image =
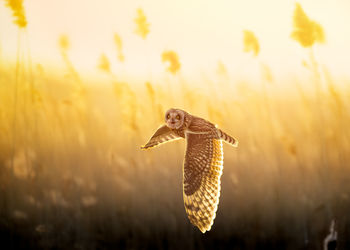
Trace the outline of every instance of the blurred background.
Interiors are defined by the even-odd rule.
[[[225,0],[213,1],[108,0],[44,1],[3,0],[0,6],[0,240],[8,249],[170,249],[322,249],[331,221],[337,219],[338,249],[350,249],[350,143],[349,139],[350,109],[350,30],[345,27],[350,21],[350,2],[346,0],[304,0],[300,1],[258,0],[236,1]],[[211,231],[203,234],[188,221],[182,201],[182,167],[186,141],[180,140],[145,152],[139,149],[164,121],[164,112],[171,107],[178,107],[212,122],[240,141],[238,149],[224,145],[224,168],[219,208]]]

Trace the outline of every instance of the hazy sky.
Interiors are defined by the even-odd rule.
[[[80,71],[98,72],[96,65],[101,53],[105,53],[111,61],[113,71],[131,75],[156,74],[165,70],[161,60],[161,53],[165,50],[173,50],[178,53],[182,66],[181,71],[185,74],[197,75],[203,72],[215,71],[219,60],[225,64],[230,74],[250,74],[252,64],[262,62],[270,66],[273,72],[277,74],[293,73],[302,70],[301,61],[308,58],[308,52],[290,38],[295,1],[283,0],[247,0],[243,1],[231,0],[206,1],[202,0],[179,0],[175,1],[161,0],[126,1],[118,0],[24,0],[28,24],[27,32],[33,61],[45,65],[58,65],[63,63],[58,48],[58,37],[62,34],[67,34],[71,43],[69,54],[73,62]],[[308,16],[323,25],[326,36],[326,44],[315,46],[315,53],[319,62],[328,66],[333,74],[340,76],[349,76],[350,66],[350,0],[305,0],[300,2]],[[15,57],[17,40],[17,28],[12,22],[11,12],[1,1],[0,10],[0,43],[3,55],[6,59]],[[259,40],[261,49],[259,56],[255,58],[248,54],[243,53],[243,29],[253,30]],[[144,40],[134,33],[136,12],[137,7],[143,9],[151,26],[149,36]],[[116,31],[123,39],[124,64],[117,61],[116,47],[112,37]]]

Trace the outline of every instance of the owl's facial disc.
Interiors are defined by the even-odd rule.
[[[168,111],[167,110],[165,117],[165,121],[167,126],[171,129],[179,129],[182,125],[183,123],[184,115],[180,112],[176,110],[172,109]]]

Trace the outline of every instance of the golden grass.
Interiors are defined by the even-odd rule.
[[[14,23],[20,28],[25,28],[27,25],[27,21],[24,8],[23,5],[23,0],[5,0],[5,2],[6,6],[10,8],[12,11],[14,18],[15,18]]]
[[[112,77],[109,87],[98,84],[86,84],[85,95],[72,98],[75,88],[74,82],[48,75],[36,74],[37,91],[41,98],[41,105],[36,108],[36,112],[27,110],[23,101],[28,93],[20,86],[19,93],[18,116],[16,130],[16,144],[13,169],[9,168],[12,124],[9,119],[12,115],[12,97],[11,92],[13,80],[6,72],[7,80],[1,84],[0,128],[1,134],[0,154],[2,195],[12,204],[4,210],[12,214],[6,220],[27,221],[35,233],[48,240],[48,246],[58,245],[64,247],[69,245],[48,232],[69,231],[65,224],[58,226],[59,221],[69,222],[69,216],[75,216],[73,230],[78,234],[89,234],[88,238],[77,240],[82,246],[94,241],[93,227],[100,228],[109,242],[116,236],[121,242],[129,237],[123,233],[125,229],[141,238],[127,243],[135,246],[148,239],[146,235],[158,240],[165,238],[178,245],[172,238],[172,232],[197,233],[185,218],[181,196],[182,180],[182,165],[184,142],[179,141],[142,153],[139,148],[162,122],[164,111],[170,107],[181,107],[194,114],[207,118],[238,139],[241,143],[237,151],[225,146],[225,165],[222,181],[222,197],[212,234],[245,239],[239,230],[248,230],[251,244],[257,244],[263,240],[256,223],[270,240],[278,239],[294,246],[303,246],[306,239],[317,245],[332,216],[345,216],[348,210],[349,195],[347,177],[350,173],[348,165],[350,149],[348,127],[350,123],[348,98],[349,93],[330,78],[332,85],[322,93],[324,104],[324,124],[319,124],[315,118],[320,111],[312,94],[302,89],[307,106],[291,83],[288,91],[277,84],[273,86],[274,90],[269,92],[270,114],[265,113],[265,95],[248,83],[243,89],[233,80],[229,80],[230,92],[223,86],[215,86],[219,91],[213,90],[213,84],[202,84],[200,92],[187,85],[170,98],[160,83],[147,83],[138,87],[133,83],[116,82]],[[169,232],[169,236],[154,235],[159,230]],[[182,243],[191,244],[199,239],[191,237]],[[324,135],[324,145],[319,144],[320,132]],[[79,109],[79,102],[85,103],[85,109]],[[79,225],[91,225],[84,229],[79,229]],[[60,211],[60,215],[54,215],[53,209]],[[11,182],[8,177],[11,173],[15,176]],[[304,231],[308,232],[303,237],[298,235]],[[339,229],[339,237],[345,232]],[[41,84],[49,80],[50,85]],[[47,217],[39,217],[44,212]],[[70,240],[70,236],[60,236]],[[324,164],[329,170],[325,173]],[[219,93],[225,90],[225,96]]]
[[[121,37],[116,33],[114,35],[114,41],[116,45],[117,49],[117,57],[120,62],[124,62],[125,58],[122,50],[123,49],[123,45]]]
[[[136,25],[135,33],[140,36],[145,40],[150,31],[149,26],[150,28],[150,25],[147,20],[147,18],[144,13],[144,11],[140,8],[138,9],[137,10],[137,16],[134,20],[134,21]]]
[[[296,82],[274,82],[274,73],[267,64],[262,64],[261,89],[257,83],[240,81],[230,77],[224,64],[219,61],[216,79],[202,81],[198,84],[188,84],[187,79],[169,76],[167,82],[152,81],[120,82],[111,71],[111,65],[106,55],[102,54],[97,64],[98,68],[110,76],[108,84],[97,82],[83,82],[69,58],[70,43],[68,35],[59,37],[58,45],[66,70],[65,74],[56,75],[43,65],[36,65],[34,72],[35,88],[28,88],[29,79],[22,60],[16,76],[13,75],[13,64],[0,67],[0,221],[1,239],[15,248],[80,248],[84,249],[105,248],[137,249],[142,248],[168,248],[179,249],[235,247],[239,249],[320,249],[330,221],[336,216],[340,224],[337,229],[339,241],[345,248],[349,245],[350,173],[350,140],[349,87],[324,68],[320,68],[312,53],[310,59],[310,77]],[[140,147],[164,121],[164,112],[171,107],[178,107],[209,120],[240,141],[240,145],[236,150],[224,145],[224,165],[221,196],[217,217],[212,230],[204,236],[188,222],[184,210],[182,196],[182,167],[185,141],[177,141],[149,151],[141,151]],[[182,67],[178,56],[173,50],[162,53],[162,60],[169,65],[168,71],[175,75]],[[246,30],[244,42],[247,51],[258,55],[260,48],[254,33]],[[138,10],[138,34],[145,38],[149,32],[147,20],[142,11]],[[114,35],[119,57],[123,55],[121,37]],[[315,99],[314,88],[304,88],[311,80],[316,82],[317,94]],[[307,20],[299,10],[294,19]],[[326,88],[320,88],[319,80],[325,78]],[[17,97],[13,93],[14,84],[18,82]],[[34,101],[32,106],[27,106],[32,95]],[[298,36],[300,44],[309,44]],[[12,118],[17,114],[15,126]]]
[[[175,74],[179,71],[181,67],[181,62],[180,64],[179,58],[176,52],[172,51],[164,51],[162,54],[162,62],[167,63],[168,63],[167,70],[168,71],[173,74]]]
[[[244,30],[243,32],[244,36],[243,41],[244,39],[244,51],[247,52],[253,52],[254,56],[256,56],[259,54],[260,50],[260,46],[257,38],[253,32],[248,30]]]
[[[322,43],[325,41],[325,37],[324,32],[322,26],[308,17],[299,3],[296,3],[293,19],[293,31],[291,35],[292,38],[297,41],[304,47],[312,47],[315,42]]]
[[[99,59],[98,66],[97,64],[98,69],[99,69],[106,72],[106,73],[110,73],[111,72],[111,68],[109,59],[108,58],[105,54],[101,54],[101,55]]]
[[[66,51],[65,52],[69,50],[70,46],[70,44],[69,39],[67,35],[64,34],[60,36],[58,42],[59,47],[62,51]]]

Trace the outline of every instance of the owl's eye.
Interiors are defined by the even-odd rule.
[[[178,116],[177,114],[176,119],[179,120],[180,118],[179,114]]]
[[[167,114],[166,118],[169,119],[170,118],[170,114]]]

